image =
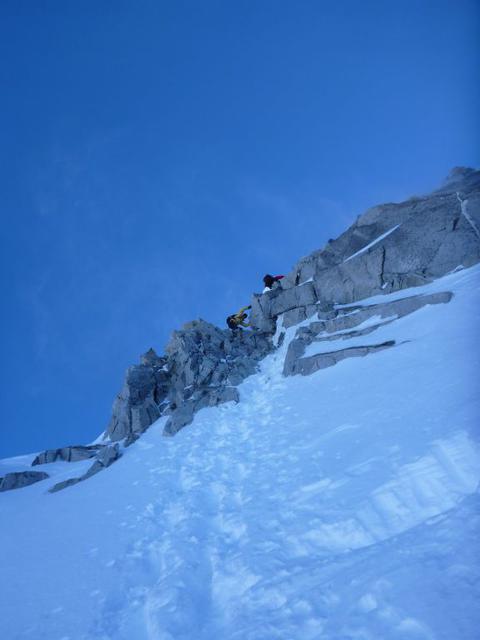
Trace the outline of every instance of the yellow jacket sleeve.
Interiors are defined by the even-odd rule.
[[[246,306],[242,308],[237,312],[236,316],[240,316],[245,313],[245,312],[249,307],[249,305]]]

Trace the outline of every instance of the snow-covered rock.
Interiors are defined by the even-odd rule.
[[[118,443],[111,446],[105,446],[100,449],[96,455],[95,462],[81,475],[77,477],[71,477],[55,484],[49,490],[50,493],[54,493],[90,478],[94,475],[108,467],[120,458],[122,454]]]
[[[37,455],[32,462],[32,466],[47,464],[61,460],[69,462],[74,462],[91,458],[94,458],[103,447],[103,445],[74,445],[72,446],[64,447],[59,449],[47,450]]]
[[[270,336],[259,333],[223,330],[201,319],[186,324],[180,330],[174,331],[167,347],[165,357],[158,357],[152,349],[142,357],[142,364],[128,368],[123,388],[114,403],[112,418],[105,436],[114,441],[127,437],[129,443],[162,415],[170,416],[165,428],[165,435],[172,435],[191,422],[195,413],[202,408],[238,399],[238,394],[234,386],[256,371],[258,362],[272,349]]]
[[[297,374],[308,375],[320,369],[332,366],[346,358],[364,356],[382,349],[395,346],[395,340],[385,340],[379,343],[362,344],[362,342],[351,344],[352,340],[370,334],[394,320],[414,312],[426,305],[450,302],[453,294],[449,292],[439,292],[430,294],[410,296],[396,300],[364,306],[344,306],[327,315],[326,319],[303,324],[296,332],[288,347],[283,370],[285,376]],[[318,346],[314,349],[314,353],[305,356],[306,347],[323,344],[323,350]],[[340,342],[339,346],[334,350],[329,346],[332,341]],[[341,347],[343,340],[349,340],[349,346]],[[378,322],[372,323],[371,318],[378,318]]]
[[[13,490],[25,487],[48,478],[48,474],[44,472],[30,471],[23,471],[19,472],[13,472],[7,473],[4,477],[0,477],[0,492]]]

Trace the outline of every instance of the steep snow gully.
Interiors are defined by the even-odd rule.
[[[87,447],[72,447],[0,461],[0,474],[8,484],[0,495],[0,564],[1,570],[0,637],[13,640],[475,640],[479,629],[480,565],[478,556],[480,459],[478,374],[480,351],[477,347],[480,307],[480,268],[478,238],[460,210],[457,191],[468,197],[470,216],[478,221],[478,172],[462,169],[447,186],[420,201],[377,207],[363,215],[334,245],[299,262],[282,288],[253,299],[253,318],[259,328],[254,337],[235,337],[204,322],[191,323],[175,334],[164,358],[151,352],[127,374],[127,383],[117,399],[107,437]],[[401,271],[395,257],[406,240],[418,259],[409,271]],[[49,475],[19,489],[23,472]],[[417,239],[424,220],[434,235]],[[329,282],[324,298],[315,297],[318,284]],[[369,295],[363,295],[369,277]]]

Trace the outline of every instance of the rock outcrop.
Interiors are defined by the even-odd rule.
[[[447,303],[452,299],[452,292],[440,292],[427,295],[412,296],[393,301],[365,306],[346,306],[323,315],[318,313],[319,319],[299,328],[288,346],[283,372],[285,376],[300,374],[309,375],[320,369],[335,365],[340,361],[346,358],[364,356],[395,345],[395,341],[389,340],[374,344],[359,345],[333,351],[328,351],[321,350],[321,345],[329,342],[333,339],[341,341],[368,335],[399,318],[406,316],[427,305]],[[306,357],[304,355],[307,347],[314,344],[319,345],[320,352]],[[377,318],[381,320],[358,330],[351,330],[372,318]]]
[[[152,348],[142,358],[141,364],[128,368],[122,391],[116,399],[113,407],[112,418],[105,434],[112,442],[126,438],[126,444],[130,444],[149,426],[162,415],[169,415],[164,433],[170,436],[192,421],[195,413],[202,408],[230,401],[238,401],[238,393],[235,387],[246,377],[256,371],[257,364],[272,348],[270,337],[262,332],[251,332],[223,330],[203,320],[197,320],[185,324],[183,328],[173,332],[164,357],[158,357]]]
[[[97,454],[95,462],[92,465],[84,474],[78,477],[68,479],[64,481],[55,484],[49,490],[50,493],[54,493],[68,487],[78,483],[89,478],[108,467],[120,458],[122,454],[121,454],[119,445],[116,444],[112,446],[106,446]]]
[[[202,320],[187,323],[180,331],[174,332],[166,350],[168,357],[168,369],[170,378],[169,401],[169,409],[170,417],[163,432],[167,435],[172,435],[191,422],[196,411],[207,406],[213,406],[230,401],[238,401],[238,390],[234,387],[257,370],[257,364],[272,348],[270,336],[262,333],[224,330]]]
[[[373,353],[395,346],[395,340],[389,340],[381,343],[370,345],[362,345],[355,347],[347,347],[347,348],[330,352],[325,352],[308,357],[298,359],[292,368],[292,373],[304,375],[310,375],[316,371],[335,365],[342,360],[354,357],[363,357],[369,354]]]
[[[57,449],[47,450],[37,455],[33,461],[32,466],[52,463],[58,460],[69,462],[74,462],[95,457],[102,448],[104,448],[104,445],[73,445]]]
[[[276,317],[284,313],[283,326],[288,327],[310,317],[334,304],[347,304],[377,294],[386,294],[401,289],[425,284],[458,268],[470,266],[480,261],[480,171],[460,168],[454,170],[443,187],[427,196],[412,198],[402,203],[377,206],[367,211],[338,239],[330,241],[326,247],[301,260],[273,291],[263,295],[255,295],[252,302],[251,324],[259,329],[270,332],[274,329]]]
[[[139,435],[158,418],[166,407],[169,387],[169,380],[166,358],[158,357],[154,350],[150,349],[141,359],[141,364],[132,366],[127,369],[124,383],[121,391],[114,402],[111,420],[106,432],[112,441],[117,441],[135,434]]]
[[[21,488],[25,487],[48,478],[48,474],[44,472],[32,471],[24,471],[20,472],[15,472],[7,473],[4,477],[0,478],[0,492]]]

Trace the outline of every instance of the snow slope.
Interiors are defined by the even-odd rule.
[[[289,329],[284,345],[261,363],[261,371],[239,386],[241,403],[200,410],[193,423],[171,438],[162,437],[163,417],[110,468],[81,484],[51,495],[45,490],[59,480],[79,473],[67,463],[40,466],[56,478],[0,495],[0,638],[10,640],[475,640],[479,627],[480,569],[477,538],[480,521],[479,479],[480,471],[478,374],[480,355],[477,345],[480,307],[480,270],[479,266],[449,275],[431,285],[376,298],[382,301],[423,292],[451,290],[455,295],[450,303],[430,306],[385,325],[362,340],[397,340],[396,347],[361,358],[348,359],[307,377],[284,378],[281,373],[287,345],[297,328]]]

